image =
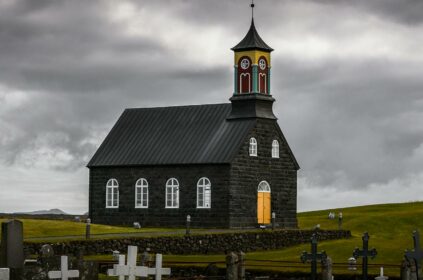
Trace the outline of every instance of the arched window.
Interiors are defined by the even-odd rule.
[[[253,136],[251,139],[250,137],[249,153],[250,156],[257,156],[257,142],[255,138]]]
[[[239,87],[240,89],[240,93],[247,93],[251,92],[251,87],[250,89],[251,84],[250,79],[250,74],[248,73],[241,73],[240,76],[240,83]]]
[[[115,179],[109,179],[106,185],[106,208],[118,208],[119,206],[119,188],[118,181]]]
[[[170,178],[166,183],[166,208],[179,208],[179,185],[178,180],[174,178]]]
[[[262,93],[267,93],[267,89],[266,74],[262,73],[259,73],[259,92]]]
[[[261,181],[258,186],[258,192],[271,192],[270,187],[271,186],[267,183],[269,182],[264,181]]]
[[[279,158],[279,144],[277,140],[273,140],[272,145],[272,158]]]
[[[211,183],[209,179],[204,177],[202,179],[201,177],[197,184],[197,208],[211,208]]]
[[[137,180],[135,186],[135,208],[148,208],[148,183],[146,179],[142,178],[141,178]]]

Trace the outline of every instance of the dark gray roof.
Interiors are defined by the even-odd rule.
[[[87,167],[104,166],[151,165],[222,163],[229,163],[238,150],[250,130],[255,124],[255,119],[226,120],[231,111],[231,104],[214,104],[212,105],[202,105],[152,108],[126,109],[88,164]]]
[[[254,19],[252,19],[251,25],[249,30],[246,35],[236,46],[232,48],[233,51],[237,51],[254,50],[254,49],[270,52],[274,50],[266,44],[259,35],[255,27],[254,23]]]

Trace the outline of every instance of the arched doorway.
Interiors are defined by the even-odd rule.
[[[258,223],[261,224],[270,224],[271,222],[271,194],[270,185],[265,181],[261,181],[258,186],[257,205],[257,215]]]

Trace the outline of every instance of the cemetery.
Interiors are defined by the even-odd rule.
[[[338,220],[328,218],[328,211],[321,211],[300,213],[298,219],[301,230],[265,229],[211,233],[207,234],[195,231],[180,233],[170,236],[161,235],[157,236],[122,238],[97,238],[86,240],[50,240],[30,241],[25,238],[24,226],[18,220],[3,221],[0,261],[0,279],[136,279],[134,278],[120,278],[131,274],[138,277],[155,277],[183,279],[201,275],[216,279],[331,279],[332,274],[335,279],[376,279],[383,280],[385,276],[394,279],[420,279],[420,261],[423,255],[418,230],[422,228],[423,223],[420,218],[423,213],[423,203],[405,203],[338,209],[334,209],[334,213],[343,212],[343,220],[340,231]],[[84,222],[72,222],[80,226],[85,227]],[[23,272],[26,278],[15,278]],[[63,221],[54,221],[59,225]],[[407,220],[402,219],[407,214]],[[222,242],[220,248],[217,242]],[[139,255],[136,261],[134,255]]]

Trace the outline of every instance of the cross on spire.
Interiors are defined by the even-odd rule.
[[[317,279],[317,261],[319,260],[323,262],[327,259],[327,256],[324,250],[320,253],[317,253],[317,238],[316,234],[313,234],[311,238],[311,253],[307,253],[306,251],[303,252],[301,256],[301,261],[304,263],[308,261],[311,261],[311,280],[313,280]]]
[[[255,8],[254,0],[252,0],[251,4],[250,5],[250,6],[252,10],[252,20],[254,17],[254,6]]]
[[[363,249],[355,248],[353,252],[353,257],[356,259],[360,257],[364,258],[363,259],[362,264],[362,278],[363,280],[367,280],[368,274],[368,257],[374,258],[377,254],[377,253],[376,249],[372,248],[370,251],[368,248],[368,242],[370,237],[369,236],[367,232],[365,232],[362,237],[363,243]]]
[[[423,257],[423,252],[420,246],[420,239],[419,232],[417,231],[413,231],[413,237],[414,249],[412,250],[406,250],[405,254],[405,258],[409,261],[413,260],[416,266],[417,280],[420,276],[419,273],[422,266],[421,264]]]

